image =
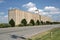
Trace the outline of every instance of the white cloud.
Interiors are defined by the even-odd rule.
[[[7,23],[8,21],[8,15],[5,14],[5,12],[0,12],[0,23]]]
[[[0,23],[7,23],[8,21],[8,15],[4,15],[6,14],[4,12],[0,12]]]
[[[29,8],[28,11],[31,12],[35,12],[36,9],[37,11],[37,8],[35,7],[31,8]]]
[[[58,9],[52,6],[47,6],[43,9],[50,10],[55,10]]]
[[[10,9],[12,9],[12,7],[7,8]]]
[[[35,10],[37,10],[36,4],[35,4],[31,2],[28,3],[23,5],[23,7],[26,7],[27,9],[27,11],[31,12],[35,12]]]
[[[4,12],[0,12],[0,15],[4,15],[5,13]]]
[[[8,23],[8,15],[4,15],[6,16],[0,16],[0,23]]]
[[[30,8],[32,8],[36,6],[34,3],[30,2],[28,3],[23,5],[23,7]]]
[[[0,0],[0,3],[3,3],[4,1],[5,0]]]
[[[7,15],[3,16],[6,18],[9,16]]]
[[[44,9],[45,11],[51,14],[59,14],[60,13],[60,9],[52,6],[46,6]]]

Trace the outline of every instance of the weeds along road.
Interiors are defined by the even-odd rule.
[[[21,27],[19,27],[7,28],[0,28],[0,40],[25,40],[25,39],[30,37],[34,35],[45,31],[50,30],[57,27],[60,27],[60,24],[55,24],[57,25],[46,25],[34,26]]]

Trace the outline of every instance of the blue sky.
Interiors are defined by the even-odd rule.
[[[37,10],[38,9],[40,13],[38,14],[48,16],[55,20],[56,21],[60,21],[59,17],[60,19],[60,0],[0,0],[0,23],[3,23],[8,22],[8,10],[13,8],[17,8],[21,10],[32,12],[36,12],[33,10]]]

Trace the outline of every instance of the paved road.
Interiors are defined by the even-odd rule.
[[[26,38],[31,37],[31,36],[36,34],[39,33],[49,30],[51,30],[53,28],[60,27],[60,24],[56,25],[44,25],[31,27],[21,27],[9,28],[0,28],[0,40],[24,40]]]

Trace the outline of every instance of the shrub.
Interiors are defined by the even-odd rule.
[[[25,25],[26,27],[27,23],[26,19],[22,19],[21,23],[24,27]]]
[[[34,19],[33,21],[31,18],[30,23],[31,25],[35,25]]]
[[[54,24],[52,22],[46,21],[46,24]]]
[[[48,21],[46,21],[46,24],[50,24],[50,22]]]
[[[1,24],[0,23],[0,28],[4,28],[11,27],[11,25],[9,24],[5,24],[7,23],[3,24],[5,23]]]
[[[60,22],[52,22],[52,24],[60,24]]]
[[[17,25],[20,27],[25,26],[22,24]]]
[[[9,22],[9,23],[13,28],[15,25],[15,23],[13,19],[12,18]]]

